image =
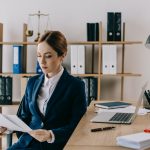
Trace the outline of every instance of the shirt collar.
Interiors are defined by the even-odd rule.
[[[45,74],[44,86],[47,85],[53,84],[58,82],[58,81],[63,73],[64,69],[65,68],[61,67],[61,70],[55,75],[50,78],[48,78]]]

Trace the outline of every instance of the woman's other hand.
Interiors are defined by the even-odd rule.
[[[37,129],[39,130],[33,130],[28,133],[37,140],[41,142],[45,142],[46,141],[51,140],[52,137],[50,132],[47,130],[41,129]]]

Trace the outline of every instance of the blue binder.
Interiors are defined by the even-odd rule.
[[[13,48],[13,55],[14,53],[13,58],[13,73],[17,74],[18,73],[22,73],[22,64],[21,66],[22,62],[21,63],[22,59],[21,61],[22,57],[22,49],[23,47],[18,45],[14,45]]]

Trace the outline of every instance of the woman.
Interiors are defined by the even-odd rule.
[[[37,48],[37,55],[38,61],[43,72],[43,74],[32,77],[28,82],[25,94],[19,107],[17,115],[28,125],[34,130],[28,133],[16,132],[19,139],[15,144],[11,146],[8,150],[15,150],[19,149],[26,150],[24,149],[47,150],[62,150],[78,123],[81,118],[86,111],[86,104],[84,84],[81,80],[72,76],[63,68],[62,63],[66,55],[67,51],[67,42],[63,34],[58,31],[49,31],[43,35],[39,41]]]

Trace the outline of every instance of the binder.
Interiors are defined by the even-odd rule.
[[[6,91],[5,98],[5,103],[3,104],[12,104],[12,83],[13,85],[12,77],[5,77],[5,82],[6,82],[5,86],[6,90],[4,91]]]
[[[84,74],[85,72],[85,46],[83,45],[71,45],[71,74]]]
[[[23,56],[22,49],[24,47],[15,45],[13,47],[13,55],[14,53],[13,58],[13,73],[17,73],[15,74],[20,73],[22,73],[22,64],[24,63],[20,62],[24,60],[22,60]]]
[[[0,77],[0,104],[4,104],[5,102],[5,77],[1,76]]]
[[[41,68],[37,60],[36,69],[36,73],[38,74],[42,74],[43,73]]]
[[[87,41],[92,41],[92,24],[91,23],[87,23]]]
[[[78,73],[77,68],[77,62],[78,56],[77,52],[78,54],[78,49],[76,45],[72,45],[70,46],[71,50],[71,74],[77,74]]]
[[[115,15],[115,23],[114,27],[115,29],[114,28],[115,32],[115,41],[121,41],[121,12],[116,12]]]
[[[90,78],[90,103],[92,100],[96,100],[97,98],[97,78],[91,77]]]
[[[85,46],[83,45],[78,45],[77,48],[77,73],[80,74],[85,74]]]
[[[89,105],[90,101],[90,94],[89,85],[90,87],[89,78],[87,77],[83,77],[85,78],[82,78],[83,83],[84,81],[85,87],[85,91],[86,97],[87,107]]]
[[[117,67],[116,69],[117,61],[117,46],[115,45],[103,45],[102,48],[102,73],[105,74],[116,74],[117,72]]]
[[[99,41],[99,23],[87,23],[87,41]]]
[[[114,36],[115,38],[114,31],[114,27],[115,17],[115,13],[113,12],[108,12],[107,15],[107,41],[114,41]]]

